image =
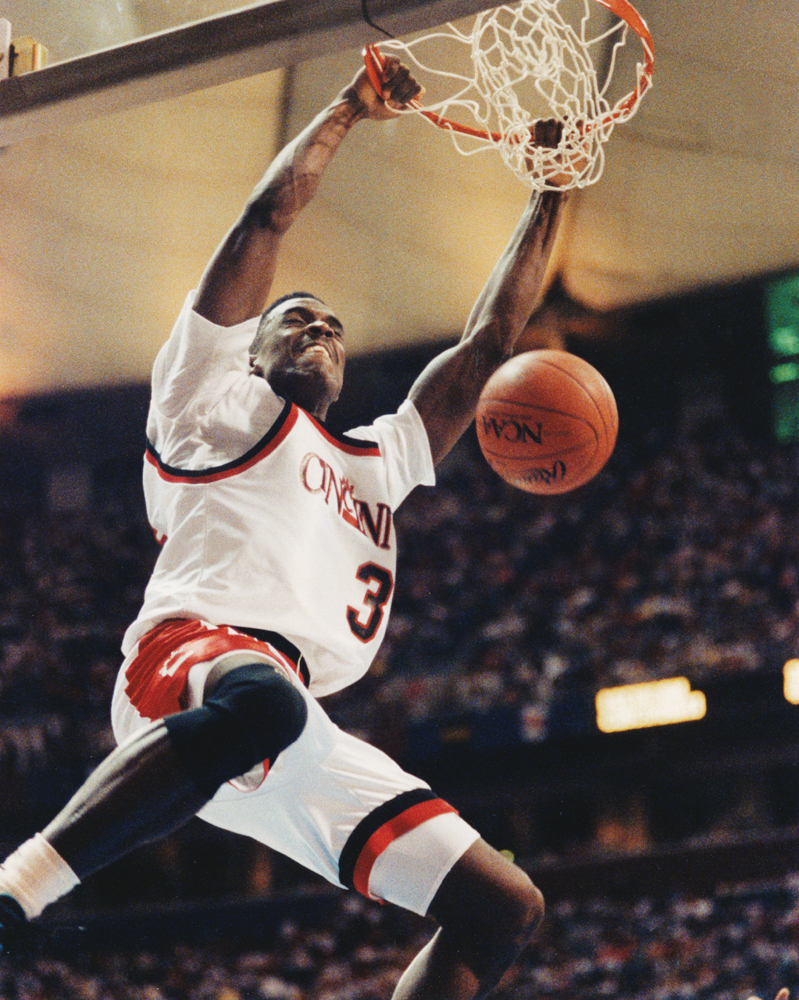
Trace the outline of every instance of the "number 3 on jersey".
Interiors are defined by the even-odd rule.
[[[364,642],[370,641],[376,633],[382,621],[385,607],[391,596],[393,589],[393,575],[388,569],[370,562],[360,565],[355,577],[367,585],[363,603],[365,608],[358,609],[348,606],[346,615],[349,626],[354,635]],[[369,615],[364,623],[360,620],[365,611]]]

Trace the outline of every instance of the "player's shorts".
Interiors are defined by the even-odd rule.
[[[197,815],[215,826],[254,838],[336,884],[424,915],[447,872],[480,835],[420,779],[405,772],[388,755],[338,728],[304,686],[308,670],[297,648],[275,633],[248,634],[234,628],[185,619],[172,619],[155,627],[142,638],[120,669],[112,705],[112,721],[117,742],[124,743],[152,720],[200,705],[206,676],[216,663],[235,657],[244,662],[267,662],[290,680],[305,698],[309,717],[300,738],[279,754],[271,767],[258,766],[240,778],[225,784]]]

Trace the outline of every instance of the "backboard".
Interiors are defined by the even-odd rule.
[[[367,21],[371,20],[397,36],[471,14],[492,5],[484,0],[369,0],[368,12],[364,0],[273,0],[242,6],[234,0],[110,0],[88,4],[81,0],[63,0],[58,5],[39,0],[6,0],[2,13],[11,23],[14,36],[30,34],[48,48],[51,64],[39,71],[0,82],[0,146],[5,146],[101,115],[289,65],[377,40],[379,34]]]

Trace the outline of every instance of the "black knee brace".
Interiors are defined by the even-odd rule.
[[[196,785],[211,797],[223,783],[243,774],[262,761],[274,762],[279,753],[294,742],[301,734],[307,718],[307,707],[301,693],[286,679],[265,663],[255,663],[233,669],[222,677],[211,695],[201,707],[166,717],[164,721],[173,745]]]

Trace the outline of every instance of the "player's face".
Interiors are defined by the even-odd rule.
[[[321,301],[311,298],[295,298],[283,302],[270,312],[266,318],[259,350],[250,360],[253,370],[264,377],[278,394],[291,400],[321,419],[325,417],[329,407],[338,397],[342,388],[345,359],[342,324]]]

